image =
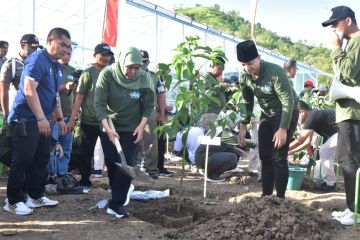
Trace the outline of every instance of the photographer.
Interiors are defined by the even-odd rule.
[[[81,71],[77,70],[69,65],[72,53],[72,48],[68,47],[66,50],[66,54],[59,60],[60,65],[61,63],[63,73],[62,78],[62,83],[59,90],[59,94],[60,98],[62,111],[65,123],[67,124],[70,118],[73,102],[73,91],[76,87],[78,80]],[[68,164],[69,164],[72,147],[72,132],[70,131],[63,136],[59,136],[58,141],[62,148],[64,153],[62,157],[56,157],[54,153],[50,153],[50,159],[48,167],[49,177],[51,178],[55,176],[65,176],[68,172]],[[52,124],[52,132],[56,132],[56,128],[58,128],[57,123]]]

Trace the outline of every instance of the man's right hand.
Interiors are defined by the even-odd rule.
[[[41,135],[45,136],[49,136],[51,134],[51,130],[49,121],[45,118],[46,119],[43,119],[37,122],[39,131]]]

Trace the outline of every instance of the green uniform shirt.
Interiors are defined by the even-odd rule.
[[[158,105],[157,104],[157,99],[156,84],[156,80],[158,80],[154,77],[156,76],[154,72],[150,71],[146,72],[149,74],[148,78],[150,79],[151,83],[151,88],[154,94],[154,106]]]
[[[94,108],[94,95],[96,83],[100,72],[94,67],[96,66],[92,66],[84,70],[79,80],[79,83],[77,88],[77,92],[85,95],[84,101],[83,102],[81,106],[82,110],[81,117],[81,121],[86,124],[91,125],[99,125],[100,123],[96,116]]]
[[[71,114],[73,103],[73,90],[69,95],[69,90],[64,89],[66,90],[59,92],[60,97],[61,101],[61,105],[62,111],[64,117],[68,117],[72,115]],[[69,82],[73,82],[74,80],[72,73],[74,69],[72,66],[68,65],[62,65],[63,76],[62,77],[62,84],[65,84]]]
[[[221,86],[220,87],[218,80],[210,73],[206,73],[204,77],[205,89],[206,90],[211,90],[215,92],[213,95],[213,96],[217,97],[220,102],[220,105],[212,101],[208,104],[208,108],[207,113],[220,113],[226,103],[225,90],[226,89]]]
[[[100,75],[96,86],[94,107],[97,115],[98,121],[107,118],[108,114],[115,113],[115,118],[113,121],[116,131],[134,131],[140,122],[142,117],[149,117],[154,108],[154,94],[151,88],[128,89],[121,86],[114,80],[112,73],[110,69],[105,69]],[[142,71],[139,77],[142,78],[149,78],[149,74]],[[150,82],[150,79],[145,80]]]
[[[244,124],[248,124],[251,118],[254,104],[254,96],[256,96],[263,113],[269,116],[281,115],[280,128],[288,129],[291,119],[295,104],[295,97],[293,93],[293,89],[284,70],[279,66],[275,64],[264,61],[261,60],[259,76],[257,80],[252,80],[251,76],[245,73],[241,76],[240,83],[243,88],[242,95],[247,112],[243,113],[241,123]]]
[[[11,89],[13,89],[17,90],[20,82],[20,78],[23,70],[24,64],[23,59],[19,56],[15,58],[11,58],[5,62],[1,68],[0,78],[0,82],[3,82],[9,84]],[[15,68],[14,69],[13,64],[15,64]],[[13,73],[13,70],[15,70],[15,73]]]
[[[348,42],[344,52],[341,48],[336,49],[332,51],[331,56],[337,68],[340,72],[340,81],[344,84],[350,86],[360,86],[360,31],[358,31]],[[360,104],[354,100],[345,98],[336,100],[336,122],[338,123],[350,119],[356,120],[360,120]]]

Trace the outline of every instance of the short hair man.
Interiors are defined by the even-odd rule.
[[[336,179],[334,171],[335,154],[336,150],[338,134],[337,133],[337,127],[335,121],[335,110],[324,110],[312,109],[304,102],[300,100],[299,117],[299,121],[303,126],[299,136],[294,140],[290,144],[289,151],[289,155],[304,149],[311,144],[314,132],[315,132],[324,138],[324,142],[321,147],[319,152],[321,165],[322,174],[324,181],[319,190],[323,192],[330,192],[336,190]]]
[[[74,129],[75,120],[81,107],[82,108],[81,119],[81,129],[82,133],[81,150],[81,158],[80,169],[81,179],[79,182],[83,188],[83,192],[86,193],[90,190],[91,183],[90,179],[91,171],[91,162],[94,155],[94,150],[97,139],[100,135],[100,123],[96,116],[94,108],[94,98],[95,88],[99,74],[107,65],[108,67],[112,54],[113,54],[109,45],[107,44],[99,44],[95,47],[94,52],[95,64],[84,70],[79,80],[79,83],[77,87],[75,100],[73,106],[70,119],[67,125],[69,129]]]
[[[297,61],[293,59],[290,59],[284,62],[284,68],[286,71],[289,78],[294,78],[297,72]]]
[[[284,199],[288,178],[288,163],[287,159],[290,140],[296,128],[298,116],[298,111],[295,103],[295,97],[290,83],[287,78],[285,71],[280,66],[261,60],[254,42],[250,40],[247,41],[241,42],[237,45],[237,58],[244,70],[240,80],[240,84],[243,88],[242,95],[245,102],[245,111],[242,116],[239,132],[238,142],[241,147],[246,146],[245,139],[247,125],[250,121],[252,115],[254,103],[254,96],[256,96],[259,104],[262,109],[258,133],[259,139],[259,153],[262,164],[262,195],[272,195],[274,186],[275,185],[277,196]]]
[[[7,59],[6,56],[8,52],[9,43],[6,41],[1,40],[0,43],[0,69],[1,67]]]
[[[336,100],[336,121],[338,125],[338,132],[339,136],[336,157],[342,167],[345,185],[346,201],[348,209],[342,212],[333,212],[333,217],[335,217],[344,225],[352,225],[354,222],[354,214],[355,184],[356,172],[360,165],[360,104],[353,99],[342,98]],[[322,27],[331,26],[333,33],[330,38],[330,42],[332,49],[331,57],[336,68],[340,73],[340,81],[347,86],[358,86],[360,83],[360,32],[355,18],[355,14],[353,10],[345,5],[332,8],[332,13],[329,19],[322,23]],[[344,51],[341,47],[345,38],[348,41]]]
[[[11,58],[6,61],[1,68],[0,77],[0,88],[1,104],[4,117],[5,121],[7,117],[12,104],[19,86],[20,80],[24,65],[24,61],[28,56],[39,48],[39,41],[37,37],[33,34],[26,34],[21,37],[20,43],[20,51],[17,57]],[[9,94],[9,90],[11,91]]]
[[[217,61],[215,63],[211,63],[210,67],[210,71],[205,74],[204,75],[202,80],[204,81],[205,89],[214,91],[213,97],[215,97],[219,100],[220,104],[216,103],[217,102],[212,101],[208,104],[208,108],[206,112],[201,116],[200,122],[200,126],[207,132],[209,129],[209,123],[214,122],[217,118],[219,114],[226,104],[226,98],[225,89],[231,85],[224,82],[222,76],[225,66],[225,59],[220,56],[216,56]]]
[[[33,212],[32,208],[57,205],[58,201],[51,200],[44,196],[45,186],[47,178],[47,166],[50,155],[50,137],[51,131],[49,122],[54,112],[54,118],[60,124],[61,134],[65,134],[66,129],[58,99],[58,90],[60,86],[62,77],[61,65],[56,61],[65,54],[66,50],[71,44],[70,34],[67,30],[60,28],[54,28],[49,32],[45,49],[35,52],[29,56],[25,61],[23,72],[21,76],[19,88],[14,103],[7,120],[12,130],[13,146],[13,155],[7,186],[7,194],[8,200],[4,208],[5,211],[13,212],[20,215],[27,215]],[[26,200],[23,189],[25,183],[28,196]]]

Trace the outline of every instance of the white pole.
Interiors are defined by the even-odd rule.
[[[208,162],[208,158],[209,144],[207,144],[206,147],[205,165],[204,183],[204,190],[203,197],[206,198],[207,184],[207,178]]]

